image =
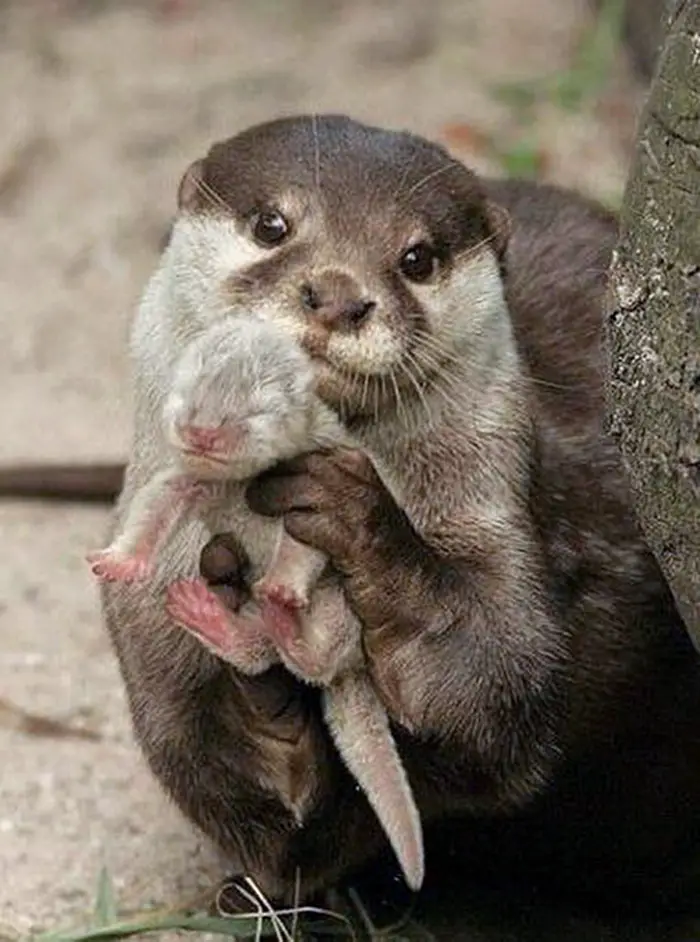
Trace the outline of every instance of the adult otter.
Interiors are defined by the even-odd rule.
[[[193,285],[201,300],[264,305],[320,357],[320,391],[357,433],[370,435],[378,411],[404,438],[430,414],[431,434],[439,446],[422,466],[428,506],[449,473],[458,492],[475,494],[479,519],[494,524],[487,544],[466,514],[445,513],[457,549],[435,543],[390,494],[392,453],[377,462],[379,475],[358,455],[314,455],[261,482],[250,498],[259,512],[283,513],[288,532],[330,556],[344,580],[347,599],[364,625],[368,662],[389,713],[427,830],[427,878],[441,880],[445,853],[465,873],[617,894],[673,875],[697,843],[700,760],[700,675],[698,660],[663,578],[636,528],[617,453],[602,431],[601,301],[616,229],[613,217],[578,197],[535,184],[478,180],[439,148],[413,136],[368,128],[341,117],[302,117],[264,124],[214,148],[198,168],[200,216],[214,239],[213,265]],[[127,684],[138,737],[154,771],[187,814],[247,866],[276,869],[280,896],[288,893],[298,866],[309,888],[329,881],[378,847],[370,813],[328,748],[315,696],[277,671],[254,687],[204,653],[154,631],[106,599],[106,613]],[[308,267],[322,253],[325,265],[401,298],[405,321],[387,319],[385,306],[355,329],[346,318],[312,318],[324,305],[303,303]],[[246,222],[264,209],[284,237],[267,256],[240,257]],[[304,828],[298,829],[278,796],[281,770],[310,796]],[[457,470],[449,463],[454,436],[468,434],[474,444],[473,461]],[[503,390],[526,408],[525,424],[502,422]],[[502,465],[481,461],[480,434],[506,449]],[[526,532],[525,568],[502,565]],[[536,633],[522,613],[535,600],[546,611]],[[233,247],[229,268],[215,268],[228,231]],[[373,324],[389,346],[361,346]],[[511,235],[505,240],[499,207],[511,215]],[[449,347],[450,327],[459,339],[459,351]],[[379,454],[396,440],[372,442]],[[473,367],[474,384],[464,384],[466,367]],[[498,517],[505,502],[518,514]]]

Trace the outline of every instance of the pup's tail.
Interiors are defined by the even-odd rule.
[[[421,820],[406,773],[400,758],[390,729],[387,715],[364,671],[348,670],[336,678],[324,693],[325,719],[341,756],[350,772],[364,791],[388,838],[403,871],[407,885],[414,891],[420,890],[424,877],[424,852]]]
[[[112,503],[122,490],[125,468],[125,464],[97,464],[71,465],[31,464],[0,468],[0,498],[12,498],[101,503]]]

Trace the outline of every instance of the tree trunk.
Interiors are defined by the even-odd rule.
[[[674,0],[669,5],[666,40],[640,126],[636,152],[623,201],[620,241],[612,263],[607,328],[610,362],[608,381],[608,426],[621,448],[634,494],[639,522],[668,580],[682,614],[697,644],[700,640],[700,1]]]

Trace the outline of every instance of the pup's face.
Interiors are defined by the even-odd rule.
[[[343,117],[287,118],[256,127],[213,147],[205,159],[191,166],[179,189],[180,212],[168,250],[180,273],[187,317],[205,321],[252,311],[280,327],[312,356],[319,395],[348,415],[368,414],[396,406],[399,397],[421,396],[423,387],[464,353],[487,342],[490,319],[503,312],[498,256],[505,246],[505,216],[485,201],[472,174],[440,148],[414,136],[367,127]]]
[[[292,339],[274,325],[245,316],[219,321],[188,344],[175,369],[170,394],[166,401],[164,418],[167,437],[185,468],[198,477],[242,480],[259,473],[281,459],[295,456],[308,447],[314,378],[309,359]]]

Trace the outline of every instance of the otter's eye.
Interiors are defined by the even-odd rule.
[[[289,226],[283,215],[278,210],[266,210],[261,212],[254,218],[252,231],[254,237],[261,245],[268,246],[275,246],[279,244],[286,238],[289,233]]]
[[[399,268],[403,276],[411,281],[419,283],[429,280],[435,272],[438,264],[438,258],[433,248],[427,242],[421,242],[414,245],[404,252],[399,262]]]

